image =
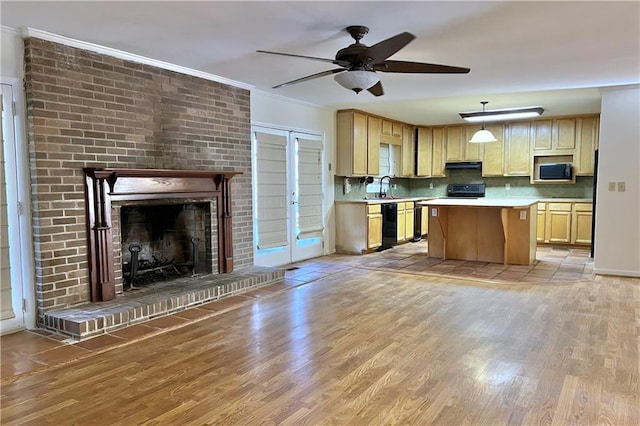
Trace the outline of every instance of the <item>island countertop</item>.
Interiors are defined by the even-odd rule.
[[[504,197],[496,198],[492,197],[470,198],[441,198],[423,201],[418,203],[419,205],[428,206],[457,207],[455,206],[468,207],[491,207],[514,208],[526,208],[539,202],[540,198],[520,197]]]

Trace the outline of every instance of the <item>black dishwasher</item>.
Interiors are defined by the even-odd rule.
[[[381,205],[382,215],[382,244],[378,251],[389,249],[397,244],[397,203],[384,203]]]

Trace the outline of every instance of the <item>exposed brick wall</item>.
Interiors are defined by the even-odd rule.
[[[232,179],[234,263],[235,269],[253,264],[250,116],[250,94],[247,90],[38,39],[25,39],[25,70],[36,264],[36,296],[39,314],[89,301],[89,279],[85,222],[83,167],[194,169],[205,169],[244,172]]]

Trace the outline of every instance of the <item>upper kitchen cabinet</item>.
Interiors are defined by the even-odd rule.
[[[574,158],[574,165],[577,176],[592,176],[594,173],[594,154],[599,144],[599,116],[590,116],[588,117],[580,117],[576,119],[576,154]]]
[[[385,144],[394,145],[402,145],[403,141],[403,124],[398,122],[394,122],[386,119],[381,119],[381,128],[380,139],[381,143]]]
[[[401,176],[406,177],[411,177],[415,176],[415,128],[406,124],[402,126],[402,153]]]
[[[505,130],[504,167],[504,176],[530,176],[531,173],[530,168],[531,163],[530,140],[531,124],[528,122],[513,122],[507,124]]]
[[[446,129],[442,127],[432,127],[432,177],[446,177],[446,168],[445,170],[446,159],[445,154],[446,150],[445,131]]]
[[[475,126],[448,126],[446,129],[446,162],[480,161],[482,157],[482,153],[481,144],[471,144],[469,141],[473,135]]]
[[[502,124],[489,124],[484,127],[493,134],[497,141],[483,144],[469,144],[472,145],[481,145],[482,159],[482,176],[502,176],[504,173],[504,154],[505,132],[505,126]],[[468,131],[469,140],[475,132],[481,128],[480,126],[474,126],[469,129],[474,130],[470,136]]]
[[[560,154],[573,153],[576,146],[576,118],[556,118],[558,119],[539,120],[532,122],[532,129],[533,149],[534,153],[541,152],[548,154],[552,154],[556,153]]]
[[[345,110],[337,112],[337,158],[336,175],[341,176],[356,176],[379,175],[379,151],[381,124],[380,118],[369,117],[361,112]]]
[[[432,129],[427,127],[420,127],[417,131],[416,163],[416,176],[425,177],[431,177],[433,168],[432,165],[432,152],[433,146]]]

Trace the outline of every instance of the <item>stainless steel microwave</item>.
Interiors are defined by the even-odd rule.
[[[538,167],[540,167],[539,172],[540,179],[545,180],[572,180],[572,163],[553,163],[551,164],[542,164]]]

